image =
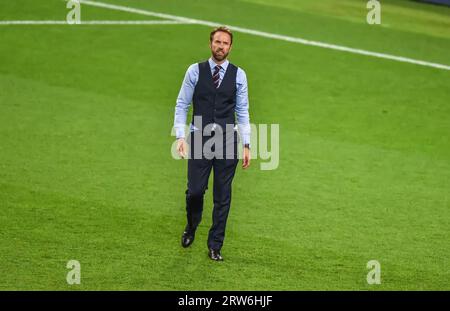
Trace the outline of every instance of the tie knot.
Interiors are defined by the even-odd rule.
[[[219,72],[222,67],[220,65],[216,65],[215,67],[215,71],[216,73]]]

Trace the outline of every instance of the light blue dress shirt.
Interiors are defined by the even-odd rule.
[[[176,102],[174,122],[174,127],[176,131],[176,138],[185,138],[185,126],[188,112],[192,101],[195,88],[199,78],[199,70],[198,63],[190,65],[186,73]],[[242,144],[250,144],[250,136],[251,132],[249,116],[248,86],[245,71],[238,67],[236,79],[236,102],[235,111],[238,125],[238,129],[242,140]],[[228,67],[229,61],[227,60],[219,66],[221,66],[219,73],[219,87],[221,83]],[[214,67],[217,65],[211,57],[208,61],[211,68],[211,73],[214,74]],[[191,124],[190,127],[190,131],[199,130]]]

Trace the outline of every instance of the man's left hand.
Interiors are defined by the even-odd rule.
[[[248,147],[244,147],[243,151],[243,155],[242,168],[245,169],[249,167],[250,165],[250,160],[251,158],[250,153],[250,149]]]

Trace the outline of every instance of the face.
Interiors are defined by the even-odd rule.
[[[227,58],[228,55],[231,50],[231,38],[229,34],[224,32],[219,31],[214,34],[214,35],[212,39],[212,42],[210,42],[210,46],[213,58],[217,60],[217,61],[221,61]]]

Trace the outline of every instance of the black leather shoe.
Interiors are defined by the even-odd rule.
[[[195,237],[195,234],[192,234],[187,231],[184,231],[182,236],[181,243],[184,248],[186,248],[190,246],[193,242]]]
[[[208,255],[210,259],[214,260],[215,261],[223,261],[223,258],[220,253],[220,250],[209,249]]]

